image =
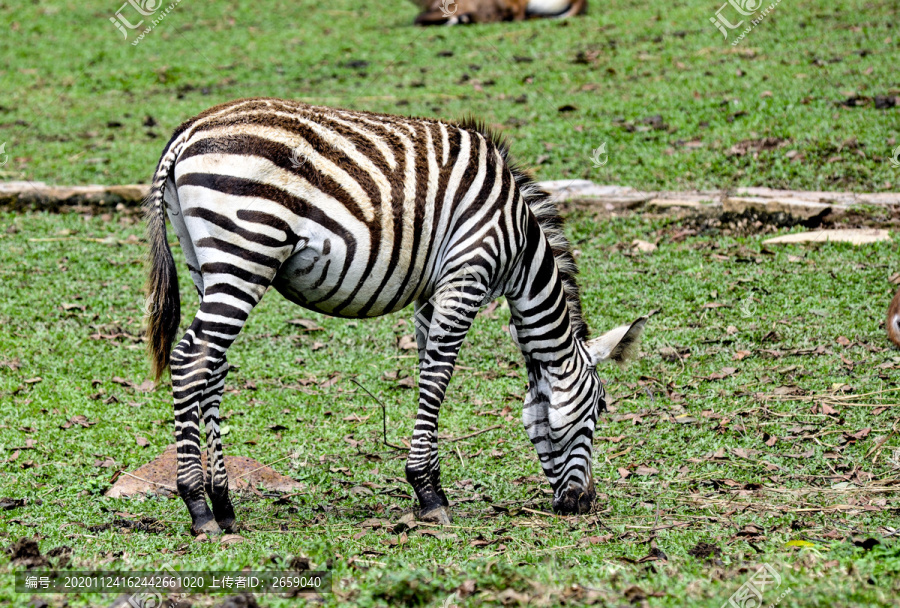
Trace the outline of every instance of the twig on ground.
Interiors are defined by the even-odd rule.
[[[530,513],[554,518],[559,517],[555,514],[546,512],[538,510],[527,508],[529,507],[522,507],[522,510]]]
[[[868,452],[863,458],[867,458],[874,453],[872,461],[873,466],[875,464],[880,453],[885,443],[892,438],[896,431],[896,421],[890,431],[890,433]]]
[[[389,443],[387,439],[386,420],[386,407],[382,401],[380,400],[354,378],[350,378],[350,380],[364,391],[377,403],[381,406],[383,417],[383,444],[398,451],[408,451],[407,448]]]
[[[250,475],[255,472],[271,466],[272,465],[290,458],[294,455],[292,454],[287,456],[286,456],[270,463],[257,468],[243,474],[237,477],[236,479],[241,479]]]
[[[167,489],[174,492],[177,492],[177,488],[149,480],[125,471],[121,471],[122,474],[139,480],[148,483]]]
[[[449,443],[455,442],[470,438],[487,432],[495,429],[502,428],[502,424],[498,424],[459,437],[443,439],[442,441]]]

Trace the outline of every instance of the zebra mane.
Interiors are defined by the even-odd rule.
[[[510,169],[521,194],[537,221],[551,248],[563,286],[574,334],[577,339],[586,340],[589,334],[589,330],[583,318],[579,286],[577,282],[578,269],[572,254],[572,247],[564,232],[564,221],[550,195],[541,189],[533,179],[510,155],[508,142],[505,137],[487,127],[483,121],[469,115],[458,123],[458,127],[479,133],[493,143]]]

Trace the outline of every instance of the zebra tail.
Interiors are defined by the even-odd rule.
[[[174,163],[174,154],[164,154],[155,173],[150,192],[144,202],[145,219],[147,223],[149,250],[149,270],[146,306],[148,347],[155,379],[157,383],[170,362],[172,344],[178,330],[181,315],[180,298],[176,266],[166,236],[164,192],[170,169]]]

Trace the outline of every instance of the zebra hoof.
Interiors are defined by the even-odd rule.
[[[207,535],[209,537],[217,536],[222,534],[222,530],[218,524],[214,519],[211,519],[198,527],[192,526],[191,531],[196,536],[203,534]]]
[[[423,521],[432,522],[442,525],[448,525],[452,523],[452,520],[448,510],[443,505],[425,512],[420,513],[419,519]]]

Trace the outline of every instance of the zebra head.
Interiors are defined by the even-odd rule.
[[[610,360],[622,365],[636,354],[640,335],[649,316],[644,316],[629,325],[619,327],[595,339],[587,341],[575,341],[573,352],[558,365],[529,364],[529,388],[523,412],[523,422],[554,492],[553,510],[563,513],[584,513],[590,510],[596,495],[592,473],[592,442],[597,418],[606,406],[605,390],[596,369],[599,364]]]

